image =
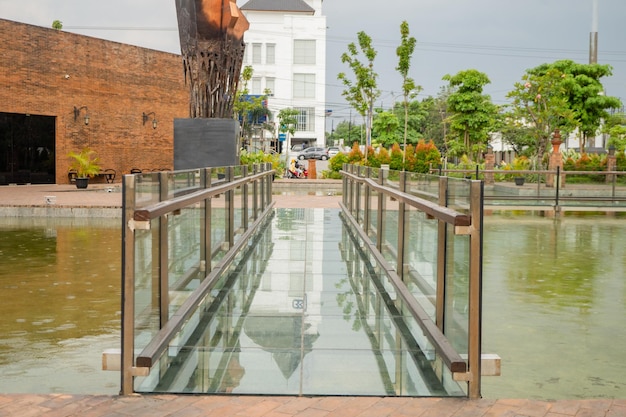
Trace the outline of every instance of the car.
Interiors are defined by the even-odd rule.
[[[301,160],[308,159],[317,159],[326,160],[330,158],[328,152],[325,148],[317,147],[309,147],[306,148],[298,154],[297,158]]]
[[[297,152],[301,152],[303,149],[303,145],[301,144],[296,144],[291,147],[291,151]]]
[[[327,148],[327,152],[330,158],[336,155],[341,152],[341,149],[338,147],[329,147]]]

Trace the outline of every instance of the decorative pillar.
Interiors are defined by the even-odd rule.
[[[493,153],[493,149],[489,144],[487,148],[487,153],[485,156],[485,171],[484,176],[485,184],[490,184],[490,185],[494,184],[494,173],[489,171],[493,171],[495,167],[495,154]]]
[[[607,162],[607,171],[616,171],[616,161],[615,148],[612,144],[608,149]],[[606,177],[606,183],[611,184],[614,182],[615,178],[615,174],[607,174]]]
[[[548,167],[550,171],[556,171],[559,166],[561,173],[561,187],[563,187],[565,183],[564,181],[563,168],[563,164],[562,155],[560,151],[560,146],[562,143],[561,137],[559,129],[555,129],[551,143],[553,147],[552,150],[549,161],[549,167]],[[555,187],[555,174],[549,173],[546,178],[546,187]]]

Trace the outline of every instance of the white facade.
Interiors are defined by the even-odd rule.
[[[325,146],[325,107],[326,63],[326,17],[322,15],[322,0],[301,0],[315,11],[246,10],[246,3],[241,9],[250,23],[250,27],[244,36],[246,47],[243,66],[253,66],[253,75],[248,86],[250,94],[263,94],[268,90],[272,91],[268,101],[268,107],[276,124],[278,112],[285,108],[293,108],[302,111],[295,134],[287,140],[292,144],[305,143],[310,146]]]

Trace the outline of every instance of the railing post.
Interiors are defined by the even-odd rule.
[[[470,210],[472,222],[470,230],[469,299],[468,368],[471,377],[469,381],[468,391],[470,399],[477,399],[481,397],[481,365],[482,319],[482,254],[483,200],[484,184],[477,181],[471,183],[470,196]]]
[[[164,326],[169,319],[169,253],[169,237],[168,216],[159,216],[158,247],[158,263],[154,262],[153,265],[158,265],[158,270],[156,274],[159,278],[158,289],[159,299],[158,301],[160,317],[160,329]],[[168,175],[166,172],[159,172],[159,201],[165,201],[169,198]]]
[[[363,224],[363,228],[366,234],[368,234],[369,230],[370,217],[371,203],[370,198],[371,200],[371,191],[368,185],[364,184],[364,209]],[[372,170],[371,167],[366,167],[366,177],[370,179]]]
[[[378,193],[377,221],[376,244],[378,251],[382,252],[383,238],[384,228],[383,224],[384,218],[384,209],[386,196],[382,193]],[[383,185],[384,183],[385,170],[381,169],[379,172],[378,180],[378,184]]]
[[[234,244],[234,197],[235,191],[231,189],[227,191],[225,196],[226,202],[227,221],[225,222],[226,232],[226,238],[229,246],[227,247],[232,248]],[[234,166],[230,166],[226,168],[226,175],[225,177],[227,182],[232,182],[234,178]]]
[[[242,191],[242,226],[244,230],[248,229],[249,206],[248,201],[248,183],[244,183]],[[242,168],[242,175],[244,178],[248,176],[248,165],[243,165]]]
[[[212,231],[212,198],[204,199],[204,223],[202,228],[201,239],[202,244],[201,249],[201,257],[202,255],[201,264],[202,262],[201,269],[204,273],[205,278],[212,269],[212,239],[211,235]],[[202,185],[204,189],[210,188],[212,185],[212,180],[211,176],[212,172],[211,168],[207,168],[203,170],[203,177],[204,179]]]
[[[122,290],[121,361],[122,370],[121,375],[121,395],[131,395],[134,391],[132,371],[134,364],[135,288],[135,241],[134,230],[132,226],[133,212],[136,196],[136,186],[135,175],[123,175],[122,199],[123,203],[122,212],[122,240],[123,244],[122,259]]]
[[[255,180],[252,185],[253,189],[253,209],[252,207],[253,213],[253,217],[255,221],[258,217],[259,209],[259,191],[258,180]],[[260,172],[259,169],[259,165],[254,163],[253,168],[253,175],[255,175]]]
[[[399,201],[398,213],[397,236],[397,252],[396,267],[397,273],[401,280],[404,281],[404,266],[405,250],[404,252],[405,239],[406,205],[403,201]],[[400,171],[399,184],[399,191],[406,192],[406,171]]]
[[[446,294],[447,254],[447,224],[439,219],[438,224],[437,251],[437,273],[436,296],[436,324],[443,334],[445,319]],[[448,195],[449,177],[440,175],[439,180],[438,204],[443,207],[447,207],[448,203]]]

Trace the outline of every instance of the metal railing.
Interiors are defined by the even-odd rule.
[[[198,169],[194,170],[125,175],[123,181],[122,327],[121,372],[121,393],[127,395],[134,392],[135,376],[147,377],[191,315],[196,307],[207,297],[225,269],[233,262],[240,250],[266,221],[272,211],[272,181],[274,173],[269,163],[251,166],[236,166]]]
[[[388,281],[387,287],[400,299],[404,314],[412,318],[415,325],[412,332],[416,340],[422,340],[421,349],[434,351],[435,356],[431,364],[439,376],[448,372],[453,381],[467,383],[466,391],[469,398],[479,398],[481,387],[481,331],[483,182],[350,165],[343,165],[343,200],[341,204],[343,212]]]
[[[559,168],[555,170],[438,170],[434,169],[430,172],[446,175],[458,176],[485,181],[485,205],[491,208],[504,207],[512,207],[529,210],[536,209],[543,210],[548,209],[557,212],[565,210],[583,210],[587,209],[598,210],[626,211],[626,171],[566,171]]]

